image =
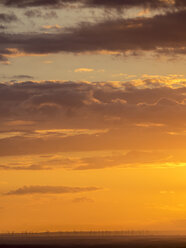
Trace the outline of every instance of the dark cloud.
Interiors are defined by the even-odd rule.
[[[1,30],[6,29],[4,25],[0,25],[0,28]]]
[[[175,2],[169,2],[165,0],[113,0],[46,0],[28,0],[30,1],[24,0],[2,0],[2,4],[9,7],[16,7],[20,8],[29,7],[46,7],[55,8],[66,7],[70,5],[68,4],[81,4],[85,6],[92,7],[116,8],[122,8],[141,7],[157,8],[174,7],[182,7],[186,6],[185,1],[183,0],[175,0]]]
[[[77,193],[93,191],[99,190],[101,188],[95,187],[75,187],[57,186],[25,186],[17,189],[15,190],[10,191],[4,195],[19,195],[36,194],[60,194],[73,193]]]
[[[159,15],[149,18],[142,17],[140,18],[128,19],[110,20],[99,23],[93,24],[84,23],[75,28],[67,28],[60,32],[52,33],[14,34],[10,35],[6,33],[0,33],[0,48],[2,56],[6,56],[7,52],[12,53],[19,54],[19,51],[31,54],[44,54],[64,52],[81,53],[91,52],[94,53],[99,53],[103,51],[107,51],[126,55],[129,54],[137,54],[144,51],[145,52],[149,51],[161,54],[163,53],[168,55],[173,54],[185,54],[186,50],[186,35],[185,33],[186,9],[178,12],[172,12],[165,15]],[[16,52],[7,48],[16,48],[18,52]]]
[[[139,88],[129,83],[123,83],[120,87],[107,83],[93,83],[73,82],[47,81],[38,83],[33,81],[29,81],[20,83],[0,84],[0,104],[1,120],[7,120],[44,121],[47,123],[52,122],[52,127],[59,122],[63,123],[63,128],[69,126],[73,128],[82,128],[91,127],[91,122],[95,124],[94,128],[109,127],[112,120],[123,125],[123,121],[134,124],[144,122],[162,123],[168,125],[176,123],[180,125],[180,120],[184,118],[186,112],[185,97],[186,87],[181,87],[173,89],[165,85],[152,88],[151,87],[144,79],[144,88]],[[50,126],[46,125],[46,129]],[[157,83],[159,82],[157,78]]]
[[[8,62],[8,59],[4,56],[0,54],[0,62],[4,63]]]
[[[0,14],[0,22],[8,23],[18,21],[18,19],[16,15],[12,13],[11,14],[1,13]]]
[[[10,50],[6,48],[6,45],[2,45],[2,48],[0,48],[0,62],[4,64],[10,64],[8,56],[15,54],[15,52]],[[5,39],[4,41],[2,37],[2,40],[4,43]],[[3,35],[3,37],[5,33],[4,31]],[[0,42],[1,44],[1,40]]]
[[[29,75],[16,75],[11,77],[13,78],[11,79],[20,79],[18,80],[27,79],[34,79],[34,77]]]
[[[38,9],[33,9],[35,10],[31,9],[33,10],[28,10],[24,13],[25,15],[26,16],[30,18],[41,17],[42,17],[42,11]]]
[[[87,0],[89,1],[85,1],[88,6],[95,7],[115,8],[122,8],[120,7],[126,8],[137,7],[141,7],[156,8],[154,9],[165,7],[173,7],[171,4],[166,1],[156,0],[89,0],[91,1]],[[176,3],[175,3],[174,7],[178,4]],[[181,2],[179,0],[176,2]],[[181,3],[180,4],[181,6]]]
[[[44,12],[39,9],[30,9],[26,11],[25,10],[25,14],[24,12],[25,16],[27,16],[29,18],[35,18],[35,17],[39,18],[43,18],[47,19],[56,18],[58,17],[56,12],[54,11],[50,11]]]
[[[65,6],[68,4],[81,2],[81,0],[80,1],[76,0],[28,0],[2,0],[1,3],[2,4],[8,7],[16,7],[20,8],[31,7],[48,7],[57,8]]]

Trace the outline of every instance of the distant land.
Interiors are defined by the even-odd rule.
[[[21,248],[25,247],[32,248],[61,248],[101,248],[133,248],[137,247],[141,248],[145,248],[149,247],[154,248],[182,248],[186,247],[186,235],[182,234],[173,234],[171,235],[166,232],[160,232],[138,231],[118,231],[114,232],[108,231],[102,231],[100,232],[54,232],[32,233],[8,233],[0,234],[0,248]]]

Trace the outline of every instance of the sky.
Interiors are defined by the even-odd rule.
[[[149,230],[186,232],[186,151],[186,35],[185,31],[186,15],[186,0],[0,0],[0,187],[0,232],[22,232],[112,230]]]

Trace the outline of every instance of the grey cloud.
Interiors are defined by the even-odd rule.
[[[16,190],[9,191],[8,193],[5,193],[5,195],[20,195],[37,194],[61,194],[74,193],[78,193],[94,191],[101,189],[97,187],[76,187],[58,186],[24,186],[24,187],[16,189]]]

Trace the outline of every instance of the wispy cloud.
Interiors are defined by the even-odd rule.
[[[24,186],[24,187],[13,190],[6,193],[3,195],[20,195],[37,194],[56,194],[79,193],[93,191],[99,190],[101,188],[95,187],[75,187],[57,186]]]
[[[90,198],[86,197],[77,197],[79,198],[75,198],[71,201],[74,203],[87,203],[85,202],[90,203],[94,203],[94,200]]]
[[[186,162],[186,158],[179,159],[172,154],[174,153],[163,151],[130,151],[126,153],[119,152],[121,153],[105,156],[88,156],[86,155],[74,158],[68,157],[58,156],[57,158],[53,158],[46,160],[38,161],[30,163],[26,162],[26,160],[24,164],[9,163],[4,165],[0,165],[0,170],[18,170],[26,171],[49,170],[63,169],[70,170],[91,170],[118,167],[124,168],[135,167],[153,166],[158,164],[160,166],[166,166],[166,164],[172,163],[173,166],[180,163]]]
[[[95,69],[87,68],[78,68],[73,71],[75,72],[93,72],[94,70]]]

